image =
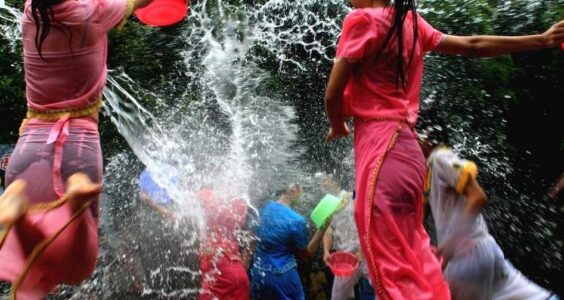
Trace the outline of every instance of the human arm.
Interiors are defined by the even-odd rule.
[[[142,202],[143,202],[153,209],[165,219],[170,220],[174,220],[175,218],[174,214],[168,209],[160,205],[156,204],[153,200],[147,193],[141,192],[140,194],[140,198]]]
[[[480,212],[487,202],[487,197],[485,193],[475,177],[470,176],[467,184],[464,190],[464,193],[467,198],[467,201],[463,215],[463,219],[472,219],[476,217]]]
[[[345,88],[351,77],[355,68],[359,66],[362,60],[372,55],[376,49],[379,37],[369,14],[363,10],[354,10],[347,15],[343,23],[341,34],[337,47],[336,58],[328,82],[324,99],[326,111],[330,124],[330,128],[326,138],[326,142],[346,136],[349,132],[343,113],[343,101]]]
[[[465,36],[445,35],[442,42],[433,50],[440,53],[452,55],[461,55],[469,57],[492,57],[517,52],[535,50],[546,48],[555,47],[564,42],[564,20],[555,24],[542,34],[522,36],[491,36],[487,35]]]
[[[364,258],[363,254],[361,250],[362,249],[358,249],[355,253],[355,257],[358,262],[361,263]]]
[[[470,177],[464,189],[464,195],[466,196],[467,200],[457,231],[462,232],[471,226],[480,212],[487,202],[487,196],[479,184],[476,178]],[[451,234],[452,238],[442,243],[437,250],[437,255],[444,257],[443,266],[444,267],[452,257],[454,249],[458,241],[459,234]]]
[[[307,245],[306,247],[299,249],[298,253],[298,257],[303,260],[308,260],[313,257],[318,249],[325,234],[327,230],[330,226],[331,221],[331,217],[321,228],[317,229],[314,235]]]
[[[100,11],[99,15],[99,19],[97,23],[100,31],[106,33],[113,28],[122,29],[128,19],[136,10],[144,7],[150,4],[154,0],[100,0],[98,7]]]
[[[333,231],[331,227],[329,227],[325,233],[323,239],[323,260],[327,265],[327,262],[331,254],[332,244],[332,235]]]
[[[331,72],[325,95],[325,108],[330,124],[330,128],[325,141],[328,143],[335,139],[337,139],[348,135],[349,130],[342,115],[343,100],[343,96],[346,85],[352,74],[355,63],[345,59],[337,59],[334,64]]]
[[[456,247],[463,241],[463,237],[467,236],[466,232],[470,229],[487,201],[487,197],[477,180],[477,165],[471,161],[459,158],[453,151],[447,148],[445,148],[434,151],[430,158],[430,168],[433,180],[439,180],[440,185],[431,184],[432,188],[444,188],[451,189],[453,192],[462,196],[452,198],[452,201],[464,201],[464,206],[457,216],[457,222],[456,227],[451,229],[450,239],[442,241],[438,248],[438,254],[444,257],[446,263],[451,258]],[[431,190],[429,194],[431,198],[432,195],[444,192]],[[456,214],[456,211],[451,212]]]
[[[133,9],[134,10],[147,6],[153,2],[153,0],[134,0]]]

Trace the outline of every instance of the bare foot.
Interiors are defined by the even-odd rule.
[[[78,206],[83,202],[79,200],[86,200],[99,194],[101,190],[101,184],[93,183],[87,175],[83,173],[79,172],[72,175],[67,179],[67,185],[66,196],[70,199],[67,199],[76,205],[72,206]]]
[[[27,198],[25,194],[26,183],[23,179],[18,179],[9,185],[5,191],[0,197],[0,225],[9,224],[13,223],[19,219],[25,212],[28,204]]]

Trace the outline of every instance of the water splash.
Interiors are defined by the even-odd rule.
[[[341,26],[341,20],[351,9],[345,1],[333,0],[326,1],[316,0],[292,2],[281,0],[273,0],[254,6],[250,11],[252,23],[256,26],[257,37],[255,46],[269,53],[275,57],[281,71],[291,71],[293,66],[302,71],[311,71],[313,65],[318,65],[320,61],[333,61],[334,53]],[[310,60],[313,64],[309,65],[305,62]]]
[[[21,46],[22,29],[20,20],[22,16],[22,12],[18,10],[11,7],[5,5],[4,0],[0,4],[0,33],[5,39],[9,43],[11,51],[15,53],[20,50]]]

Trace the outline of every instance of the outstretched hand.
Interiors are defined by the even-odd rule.
[[[350,130],[344,121],[341,126],[335,127],[331,126],[326,137],[326,143],[330,143],[334,140],[345,137],[349,134]]]
[[[553,25],[546,31],[542,34],[543,37],[545,41],[545,45],[550,48],[555,47],[564,43],[564,20],[561,20],[561,21]]]
[[[321,226],[320,230],[324,232],[328,230],[330,227],[332,222],[333,216],[332,214],[330,217],[326,219],[325,223]]]

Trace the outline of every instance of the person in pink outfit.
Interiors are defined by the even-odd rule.
[[[102,178],[102,160],[97,122],[102,92],[106,81],[107,34],[110,29],[122,24],[135,9],[148,5],[152,0],[27,0],[24,5],[23,22],[23,50],[28,112],[20,131],[20,136],[6,171],[7,190],[0,198],[0,224],[4,230],[0,234],[0,279],[12,283],[11,299],[42,299],[59,284],[77,284],[89,277],[94,270],[98,251],[98,203]]]
[[[365,257],[372,282],[378,294],[378,299],[432,299],[436,300],[451,299],[449,288],[443,277],[440,265],[430,246],[429,238],[422,225],[423,190],[425,170],[425,159],[418,144],[414,130],[419,110],[419,98],[423,68],[423,55],[429,51],[474,57],[496,56],[508,53],[556,46],[564,40],[564,21],[557,23],[543,34],[517,37],[477,36],[470,37],[446,35],[435,29],[416,13],[415,0],[349,0],[355,9],[345,18],[334,64],[325,95],[325,105],[330,124],[327,142],[346,136],[349,132],[346,122],[347,118],[354,118],[355,134],[354,138],[356,189],[357,194],[355,217],[361,247]]]

